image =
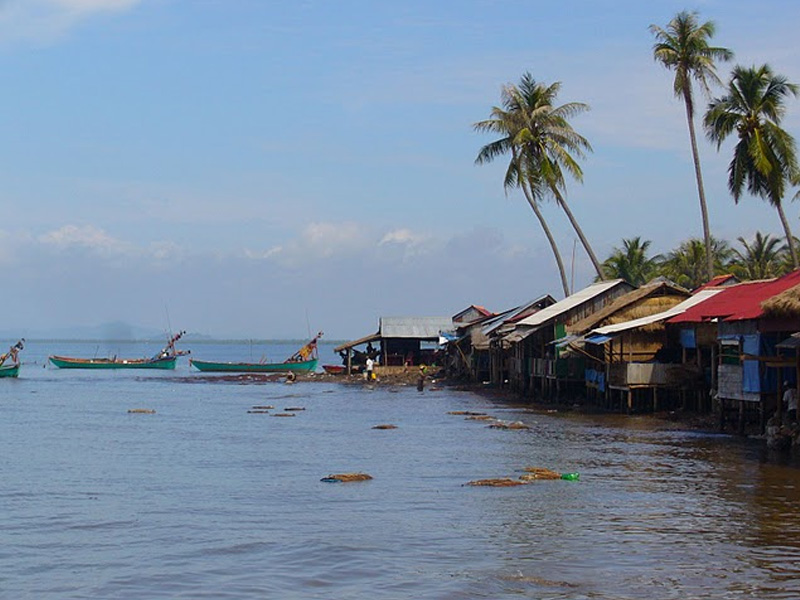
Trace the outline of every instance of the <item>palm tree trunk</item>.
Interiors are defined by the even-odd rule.
[[[568,204],[559,191],[554,190],[557,201],[566,214],[573,228],[577,234],[596,271],[599,281],[604,281],[606,278],[599,262],[594,252],[572,212]]]
[[[706,254],[707,272],[707,281],[710,281],[714,276],[714,258],[712,254],[712,249],[710,229],[707,205],[705,195],[695,131],[691,96],[687,93],[684,97],[693,159],[699,196]]]
[[[775,206],[781,220],[787,240],[787,244],[792,259],[793,269],[798,269],[798,257],[794,242],[794,238],[788,221],[782,207],[782,203],[778,202]]]
[[[524,181],[521,186],[525,196],[534,213],[538,219],[543,230],[549,242],[555,258],[561,279],[563,290],[566,297],[570,295],[570,291],[563,262],[555,240],[541,212],[537,202],[536,202]]]

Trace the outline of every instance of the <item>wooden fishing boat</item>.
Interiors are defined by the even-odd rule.
[[[19,373],[20,364],[18,355],[19,351],[23,349],[25,339],[20,339],[17,343],[11,346],[8,352],[0,355],[0,378],[7,377],[17,377]],[[10,364],[5,364],[7,359],[11,359]]]
[[[19,372],[19,364],[13,364],[11,365],[0,365],[0,378],[7,377],[17,377]]]
[[[175,344],[186,332],[182,331],[170,338],[164,348],[157,354],[151,358],[125,359],[116,357],[106,358],[79,358],[53,355],[49,356],[49,361],[55,366],[62,369],[174,369],[178,357],[189,354],[189,351],[177,350]]]
[[[207,372],[237,372],[260,373],[307,373],[315,371],[318,365],[317,340],[323,335],[321,331],[315,337],[285,361],[277,363],[263,362],[256,363],[238,362],[214,362],[191,359],[190,364],[200,371]]]
[[[322,367],[325,372],[334,375],[338,375],[344,373],[346,367],[339,365],[323,365]]]
[[[176,364],[177,356],[161,358],[123,359],[115,357],[109,358],[80,358],[51,355],[48,360],[55,366],[62,369],[174,369]]]

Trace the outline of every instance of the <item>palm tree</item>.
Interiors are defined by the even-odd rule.
[[[607,278],[620,278],[637,287],[652,279],[656,275],[661,258],[659,254],[648,258],[647,253],[651,244],[651,240],[643,240],[638,236],[631,239],[623,239],[623,248],[615,247],[608,259],[603,262],[603,269]]]
[[[738,139],[728,170],[729,174],[728,186],[737,204],[746,185],[749,193],[767,200],[776,208],[785,232],[788,247],[792,260],[793,268],[798,268],[798,257],[789,223],[783,210],[782,201],[787,187],[797,182],[800,177],[797,161],[795,139],[779,125],[785,113],[785,100],[789,95],[798,96],[798,86],[787,81],[785,77],[774,74],[767,64],[758,67],[735,67],[725,97],[713,99],[705,116],[704,123],[708,137],[717,144],[717,150],[730,134],[736,132]]]
[[[720,82],[715,70],[715,60],[726,61],[732,59],[733,53],[725,48],[709,46],[709,40],[713,37],[716,28],[714,23],[709,21],[699,25],[697,12],[682,11],[675,16],[664,29],[652,24],[649,29],[656,39],[653,49],[654,59],[667,68],[675,71],[673,89],[675,96],[683,98],[685,106],[701,210],[705,248],[707,276],[709,280],[713,277],[712,242],[707,207],[694,125],[694,104],[692,86],[692,80],[696,81],[705,93],[709,93],[709,82]]]
[[[561,280],[565,297],[570,294],[565,268],[555,240],[539,207],[539,203],[544,192],[544,184],[536,171],[530,170],[530,162],[522,159],[517,139],[524,127],[522,123],[519,91],[513,84],[503,87],[501,94],[502,107],[493,107],[489,119],[475,123],[474,127],[476,131],[500,134],[500,138],[483,146],[476,159],[476,164],[486,164],[503,155],[511,153],[511,160],[507,168],[504,180],[504,187],[507,193],[510,188],[520,187],[531,208],[539,221],[553,252]]]
[[[661,274],[678,284],[689,289],[694,289],[708,281],[706,269],[707,261],[704,240],[693,238],[680,244],[678,248],[669,253],[665,258],[660,269]],[[731,251],[727,242],[711,238],[713,273],[724,273],[727,269],[731,254]]]
[[[569,125],[569,118],[588,110],[588,104],[573,102],[557,106],[556,101],[562,83],[556,82],[548,86],[535,80],[530,73],[524,73],[517,90],[516,106],[522,119],[522,127],[517,137],[524,158],[532,172],[536,172],[541,178],[545,188],[554,198],[566,215],[591,261],[599,279],[604,279],[602,268],[593,250],[565,198],[565,172],[582,182],[583,172],[576,159],[585,157],[585,151],[592,151],[589,142]]]
[[[786,253],[786,246],[781,246],[782,240],[769,234],[763,235],[759,232],[756,232],[752,245],[743,237],[737,238],[744,250],[733,249],[733,259],[731,263],[731,270],[742,279],[764,279],[778,276],[784,271],[783,258]]]

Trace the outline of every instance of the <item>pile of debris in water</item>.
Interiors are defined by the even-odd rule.
[[[324,477],[319,481],[329,483],[342,483],[368,481],[373,479],[371,476],[365,473],[357,472],[347,473],[331,474],[326,477]]]
[[[515,479],[509,477],[482,479],[471,481],[464,485],[472,486],[495,487],[509,487],[529,484],[534,481],[551,480],[560,480],[575,481],[579,480],[579,473],[574,472],[562,473],[545,468],[539,467],[527,467],[523,469],[524,473]]]

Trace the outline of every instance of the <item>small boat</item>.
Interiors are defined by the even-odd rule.
[[[175,344],[186,332],[182,331],[170,338],[164,348],[153,357],[137,359],[124,359],[116,357],[108,358],[79,358],[53,355],[49,356],[49,361],[56,367],[64,369],[174,369],[178,357],[189,354],[189,351],[177,350]]]
[[[18,376],[20,364],[18,354],[24,347],[25,340],[23,338],[9,348],[9,351],[1,355],[0,356],[0,378],[5,377],[16,377]],[[5,364],[8,359],[12,360],[9,364]]]
[[[322,367],[325,372],[329,374],[336,375],[342,374],[346,368],[342,365],[323,365]]]
[[[0,365],[0,378],[9,377],[17,377],[19,372],[19,364],[13,364],[11,365]]]
[[[213,362],[191,359],[190,364],[200,371],[207,372],[238,372],[261,373],[306,373],[315,371],[318,363],[317,340],[323,335],[320,331],[315,337],[285,361],[280,363],[262,362],[257,363],[235,362]]]

